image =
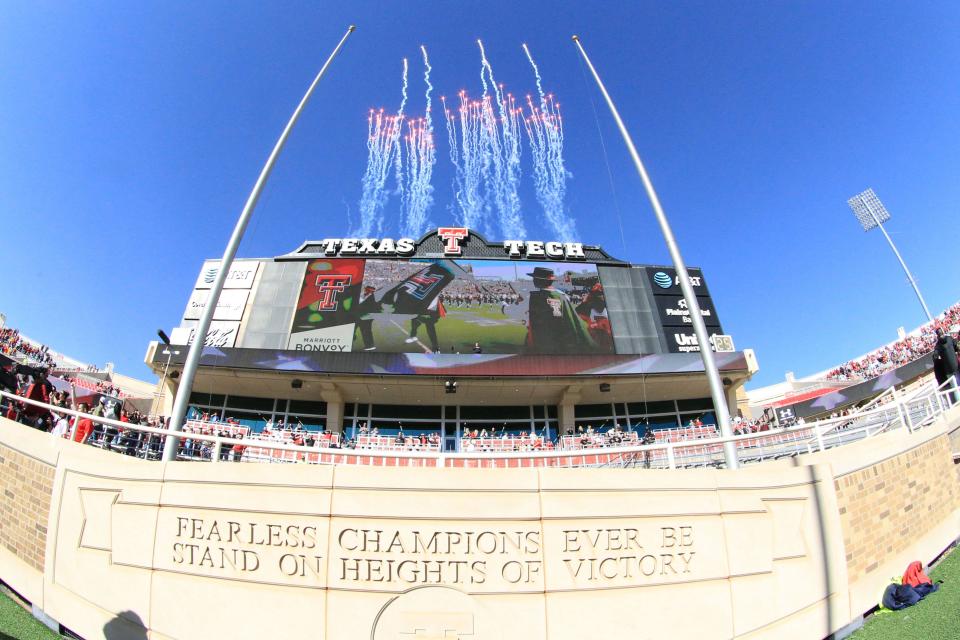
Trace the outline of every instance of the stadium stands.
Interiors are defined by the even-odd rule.
[[[19,330],[14,328],[2,328],[0,332],[0,353],[14,358],[22,357],[30,364],[42,366],[52,366],[55,362],[54,356],[46,345],[39,345],[20,335]]]
[[[843,364],[827,372],[823,377],[828,380],[853,381],[872,379],[887,371],[930,354],[936,341],[935,330],[941,327],[944,331],[955,333],[960,322],[960,301],[948,308],[933,321],[920,326],[905,338],[883,346],[863,356]]]
[[[436,467],[497,468],[543,467],[605,467],[679,468],[723,465],[724,444],[713,425],[698,425],[652,432],[658,437],[637,442],[635,433],[623,433],[620,442],[613,442],[616,431],[564,437],[555,449],[550,442],[534,436],[478,439],[480,445],[458,453],[443,453],[436,438],[423,443],[419,438],[365,435],[354,442],[341,443],[338,434],[289,429],[253,433],[245,425],[191,419],[180,436],[180,460]],[[868,411],[782,428],[772,428],[766,424],[740,423],[734,440],[741,462],[755,462],[822,450],[895,429],[917,430],[931,423],[959,400],[949,390],[939,391],[932,385],[923,385],[916,394],[879,404]],[[163,418],[120,412],[119,419],[105,418],[102,413],[89,415],[95,426],[86,443],[118,453],[148,459],[159,459],[166,432]],[[69,396],[55,390],[44,408],[51,411],[56,435],[73,438],[74,420],[67,421]],[[23,398],[3,393],[0,410],[5,409],[7,417],[18,418],[17,406]]]
[[[52,349],[48,346],[31,339],[24,335],[17,328],[7,327],[0,330],[0,353],[13,360],[29,366],[48,369],[52,383],[59,388],[72,384],[79,389],[122,399],[143,399],[146,394],[142,388],[147,384],[136,380],[138,389],[123,388],[121,382],[116,381],[109,364],[107,370],[101,370],[95,365],[85,364]],[[117,376],[132,383],[132,379],[121,376]]]
[[[91,391],[121,398],[126,398],[131,396],[107,381],[88,377],[81,373],[60,376],[63,380],[77,387]]]

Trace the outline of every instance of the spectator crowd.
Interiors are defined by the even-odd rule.
[[[946,332],[950,332],[952,328],[960,324],[960,301],[950,307],[931,323],[927,323],[920,327],[919,335],[910,335],[901,340],[880,348],[860,358],[848,362],[832,370],[824,377],[829,380],[846,381],[855,381],[872,379],[888,371],[928,355],[932,352],[937,339],[934,331],[939,328]]]
[[[133,429],[125,429],[97,422],[95,418],[100,417],[134,425],[141,425],[160,428],[167,424],[162,416],[148,416],[134,409],[126,410],[123,401],[110,397],[102,392],[88,396],[94,401],[75,403],[75,398],[67,391],[56,389],[50,380],[46,369],[18,366],[14,368],[12,391],[21,397],[66,409],[72,409],[91,415],[78,419],[53,409],[46,409],[26,402],[0,397],[0,412],[6,418],[53,435],[141,457],[158,457],[162,446],[162,437]]]
[[[20,334],[19,329],[13,328],[2,328],[0,332],[0,352],[12,358],[19,356],[24,356],[36,364],[49,367],[55,364],[54,358],[47,345],[37,345],[23,338]]]

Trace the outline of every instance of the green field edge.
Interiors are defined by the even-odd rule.
[[[938,559],[928,574],[932,580],[943,580],[940,589],[912,607],[892,612],[875,610],[865,619],[864,626],[848,637],[852,640],[908,640],[912,639],[935,640],[960,640],[960,622],[956,613],[960,608],[960,553],[956,553],[956,546],[952,545]],[[884,590],[894,576],[889,576],[887,580],[877,581],[877,597],[878,603]]]
[[[17,640],[45,640],[63,638],[60,634],[53,631],[34,617],[27,604],[13,591],[0,582],[0,638],[8,637]]]

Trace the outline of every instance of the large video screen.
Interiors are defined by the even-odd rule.
[[[333,352],[372,351],[395,353],[576,354],[613,354],[614,348],[604,292],[595,265],[579,263],[437,259],[429,260],[319,259],[308,263],[290,334],[288,349]]]

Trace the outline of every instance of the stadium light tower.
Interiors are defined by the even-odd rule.
[[[688,273],[668,220],[663,210],[658,197],[630,135],[623,122],[615,105],[585,51],[578,36],[574,35],[573,40],[597,84],[611,112],[646,190],[672,260],[700,349],[700,353],[708,381],[717,422],[723,437],[732,437],[732,433],[728,408],[724,389],[713,354],[712,348],[697,298],[689,280]],[[726,469],[735,469],[739,467],[735,443],[727,440],[724,444],[724,456]]]
[[[865,231],[869,231],[875,227],[879,227],[901,265],[919,301],[928,320],[932,322],[933,318],[912,275],[903,259],[883,225],[891,217],[888,211],[876,195],[872,188],[868,189],[848,200],[848,204]]]
[[[207,334],[228,274],[248,224],[268,178],[291,132],[319,82],[355,28],[352,24],[319,71],[291,116],[264,165],[239,217],[227,244],[205,306],[194,332],[194,337],[186,358],[170,419],[170,429],[177,431],[182,429],[192,391],[193,383],[200,361]],[[179,437],[169,434],[165,440],[162,461],[171,461],[176,459]]]

